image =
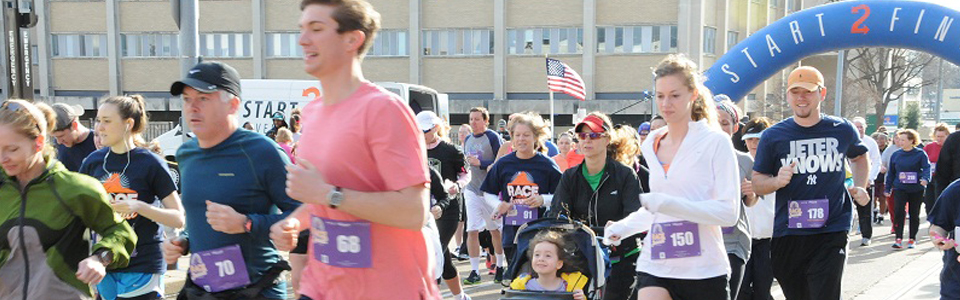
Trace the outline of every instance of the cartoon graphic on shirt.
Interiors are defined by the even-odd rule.
[[[208,270],[200,255],[191,255],[191,262],[189,270],[190,274],[190,278],[198,279],[203,277],[207,275]]]
[[[798,202],[792,201],[791,201],[789,205],[789,217],[792,218],[800,217],[803,213]]]
[[[510,183],[507,184],[507,194],[513,203],[517,203],[522,200],[530,198],[539,195],[539,186],[534,182],[534,178],[528,172],[520,171],[514,175]]]
[[[662,228],[662,225],[658,224],[654,224],[651,230],[650,229],[651,239],[651,244],[654,246],[659,245],[665,243],[665,234]]]
[[[138,192],[129,188],[129,181],[127,177],[121,174],[115,173],[110,173],[110,174],[100,179],[106,192],[110,194],[111,204],[119,201],[134,200],[134,201],[138,200]],[[128,220],[136,218],[139,215],[136,212],[132,213],[120,214],[121,217]]]

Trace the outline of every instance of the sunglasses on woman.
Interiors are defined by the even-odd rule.
[[[588,138],[592,140],[594,139],[598,139],[606,136],[606,133],[602,133],[592,132],[590,133],[577,133],[577,137],[578,136],[580,140],[587,140]]]

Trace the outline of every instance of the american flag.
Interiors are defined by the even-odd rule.
[[[546,61],[548,88],[552,91],[565,93],[582,101],[585,101],[585,91],[583,81],[577,72],[566,64],[558,60],[547,58]]]

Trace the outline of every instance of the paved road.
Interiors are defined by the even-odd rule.
[[[844,276],[843,299],[866,300],[893,300],[938,299],[939,286],[939,272],[941,267],[940,252],[933,247],[926,234],[928,226],[925,221],[921,226],[917,249],[895,250],[891,248],[894,238],[890,232],[889,219],[885,225],[875,227],[875,234],[872,246],[860,247],[860,235],[850,235],[848,264]],[[483,283],[465,288],[474,300],[491,300],[499,298],[501,287],[492,282],[493,275],[482,275]],[[167,293],[178,291],[186,274],[182,271],[169,271],[166,276]],[[470,267],[468,262],[454,262],[462,277],[467,276]],[[773,292],[775,300],[785,299],[776,285]],[[445,299],[453,299],[446,286],[440,285]],[[181,270],[185,270],[188,260],[182,259],[180,263]],[[168,299],[176,298],[169,294]]]

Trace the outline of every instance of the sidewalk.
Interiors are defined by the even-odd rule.
[[[940,284],[939,275],[942,268],[942,252],[932,248],[920,257],[853,298],[853,300],[896,300],[939,299]]]

